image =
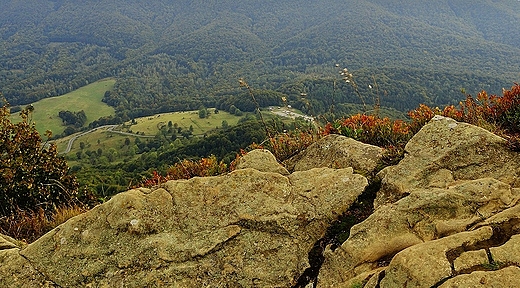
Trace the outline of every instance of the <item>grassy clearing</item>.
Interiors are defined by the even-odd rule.
[[[124,144],[127,137],[131,142],[130,146],[134,146],[136,136],[123,135],[104,130],[97,130],[80,137],[74,142],[70,152],[66,156],[69,166],[80,165],[86,160],[77,160],[76,155],[81,149],[81,143],[83,142],[84,147],[83,151],[85,152],[90,150],[95,152],[101,149],[105,153],[113,149],[119,154],[115,162],[119,162],[129,156],[124,153],[129,148]],[[58,151],[65,151],[69,137],[57,141]],[[142,138],[142,141],[148,141]]]
[[[74,142],[69,153],[70,154],[77,153],[80,149],[80,143],[83,142],[85,146],[85,150],[97,150],[98,148],[105,149],[113,148],[117,149],[123,146],[124,141],[127,137],[133,142],[136,137],[134,136],[117,134],[104,129],[100,129],[77,138]],[[62,152],[65,151],[69,141],[74,135],[71,135],[66,137],[59,139],[54,142],[57,146],[58,152]]]
[[[63,110],[67,110],[76,112],[84,110],[87,117],[87,125],[91,122],[100,118],[100,117],[114,114],[114,109],[101,101],[105,92],[112,89],[116,81],[113,79],[105,79],[88,85],[61,96],[43,99],[32,104],[35,107],[32,120],[36,123],[36,127],[40,134],[44,134],[46,130],[51,130],[56,135],[61,134],[65,128],[62,124],[62,120],[58,117],[58,113]],[[21,120],[17,112],[11,115],[13,123]]]
[[[70,166],[82,164],[73,156],[81,150],[80,146],[84,147],[83,151],[96,151],[99,149],[106,151],[113,149],[119,152],[123,152],[128,147],[124,144],[127,137],[131,142],[133,146],[138,135],[143,136],[155,136],[163,126],[167,126],[170,121],[174,127],[176,123],[183,130],[188,130],[192,126],[194,135],[201,135],[217,128],[221,128],[223,120],[227,122],[229,126],[237,125],[238,121],[243,117],[236,116],[224,111],[214,114],[215,109],[209,108],[208,118],[199,118],[198,111],[192,111],[165,113],[146,117],[136,118],[134,123],[128,122],[118,127],[111,131],[104,129],[97,130],[77,138],[74,142],[70,152],[66,155]],[[301,112],[295,109],[279,108],[263,112],[266,122],[275,117],[284,116],[280,119],[288,124],[294,120],[292,118]],[[75,135],[71,135],[55,141],[59,152],[65,151],[69,140]],[[118,131],[123,132],[129,132],[134,135],[127,135],[117,134]],[[293,113],[291,114],[273,112],[282,112],[287,110]],[[140,137],[141,141],[149,141],[147,138]]]
[[[208,118],[199,118],[198,111],[173,112],[154,115],[146,117],[136,118],[134,124],[128,122],[118,127],[112,132],[105,129],[97,130],[77,138],[74,142],[68,155],[76,154],[80,150],[80,146],[83,141],[84,150],[96,151],[101,148],[104,151],[113,148],[117,150],[123,149],[125,140],[128,137],[133,144],[138,136],[155,136],[163,126],[167,126],[170,121],[174,127],[176,123],[183,130],[188,130],[192,126],[194,135],[202,135],[214,129],[222,127],[222,122],[226,121],[230,127],[236,125],[242,117],[236,116],[224,111],[214,114],[215,108],[208,108]],[[302,113],[295,109],[279,108],[268,110],[263,112],[266,122],[275,117],[284,116],[280,119],[288,124],[293,121],[294,115]],[[71,135],[55,141],[59,152],[65,151],[69,140],[75,135]],[[123,135],[114,133],[118,131],[125,132],[129,132],[135,135]],[[78,164],[71,156],[69,160],[69,165]],[[282,112],[287,110],[292,112],[292,115],[273,112]],[[140,137],[142,142],[149,139]]]
[[[192,125],[194,135],[201,135],[213,129],[222,127],[222,122],[227,121],[229,126],[236,125],[241,117],[235,116],[224,111],[221,111],[217,114],[214,113],[214,109],[209,108],[209,117],[202,119],[198,117],[198,111],[177,112],[160,114],[135,119],[136,124],[126,123],[121,127],[114,129],[124,132],[128,132],[148,136],[155,136],[159,131],[160,127],[167,125],[170,120],[173,126],[175,123],[184,130],[188,130]],[[104,129],[100,129],[82,136],[76,139],[73,144],[69,154],[74,154],[80,151],[80,143],[83,142],[86,150],[90,150],[94,151],[100,148],[107,151],[109,148],[120,149],[124,146],[125,139],[129,138],[133,144],[137,136],[127,135],[123,135],[108,131]],[[65,151],[69,140],[75,135],[71,135],[55,141],[59,152]],[[141,138],[142,141],[147,141],[147,138]]]
[[[186,130],[192,125],[194,135],[201,135],[213,129],[222,127],[222,122],[227,121],[228,125],[231,126],[236,125],[241,117],[235,116],[225,111],[221,111],[217,114],[214,113],[215,109],[210,108],[208,113],[209,117],[201,119],[197,111],[176,112],[170,113],[159,114],[152,116],[135,119],[136,124],[126,123],[126,125],[132,125],[127,129],[134,133],[138,133],[146,135],[156,135],[162,126],[168,125],[168,121],[172,121],[172,125],[176,124],[184,130]]]

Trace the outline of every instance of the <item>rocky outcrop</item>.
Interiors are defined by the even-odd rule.
[[[507,208],[519,198],[518,192],[512,191],[508,185],[497,180],[489,178],[463,182],[445,189],[437,188],[419,190],[395,203],[383,206],[377,210],[363,222],[351,228],[349,239],[336,251],[327,250],[326,259],[321,275],[323,279],[334,279],[329,283],[325,280],[320,282],[328,287],[334,287],[337,283],[353,278],[362,271],[367,272],[378,267],[382,263],[389,260],[397,253],[406,248],[459,232],[465,231],[473,225]]]
[[[14,239],[8,236],[0,234],[0,250],[7,249],[15,248],[19,248],[20,247],[20,243]]]
[[[461,275],[454,278],[448,280],[444,283],[439,286],[439,288],[448,288],[471,287],[519,287],[520,283],[519,279],[520,275],[520,268],[514,266],[510,266],[496,271],[476,271],[470,274]]]
[[[332,134],[325,137],[314,143],[301,153],[284,162],[289,171],[303,171],[318,167],[343,168],[352,167],[356,172],[367,176],[376,170],[383,153],[383,149],[379,147],[362,143],[344,136]]]
[[[520,287],[520,156],[506,147],[505,140],[482,129],[442,117],[436,117],[411,139],[406,147],[406,156],[399,164],[382,170],[360,198],[369,181],[361,175],[373,175],[382,153],[381,149],[335,135],[324,138],[285,164],[291,174],[266,150],[255,150],[244,157],[237,165],[239,169],[227,175],[171,181],[155,189],[135,189],[114,196],[110,201],[68,221],[26,247],[13,239],[0,235],[0,287],[240,287]],[[337,216],[350,217],[376,193],[375,208],[369,217],[350,228],[347,241],[325,247],[332,231],[344,229]],[[319,270],[317,285],[308,282],[313,276]]]
[[[520,264],[517,251],[520,247],[519,235],[520,231],[520,219],[510,219],[509,225],[486,226],[467,232],[458,233],[447,237],[413,246],[398,253],[391,261],[385,272],[385,276],[380,283],[380,287],[424,287],[520,287]]]
[[[377,175],[381,180],[381,188],[377,193],[374,213],[364,221],[351,228],[349,238],[338,248],[333,251],[331,246],[325,252],[325,260],[319,275],[318,287],[350,287],[354,285],[369,287],[475,287],[468,283],[492,285],[505,275],[517,275],[519,263],[515,252],[519,247],[515,235],[520,234],[520,191],[516,177],[520,166],[518,153],[508,150],[503,139],[479,128],[442,117],[436,117],[409,141],[406,147],[407,155],[398,165],[386,168]],[[520,287],[520,280],[510,280],[508,285],[495,287]]]
[[[284,176],[278,173],[264,172],[248,168],[235,171],[227,175],[169,182],[157,189],[137,189],[116,195],[110,201],[68,221],[19,252],[13,250],[11,257],[16,257],[40,273],[33,281],[39,284],[48,281],[62,287],[81,287],[85,286],[106,287],[210,287],[249,287],[291,287],[309,265],[307,254],[332,222],[354,202],[367,184],[367,180],[362,176],[354,174],[352,168],[341,169],[319,168]]]
[[[20,249],[16,248],[11,248],[13,249],[0,250],[0,286],[3,287],[60,287],[47,279],[43,274],[39,273],[29,261],[20,255]]]
[[[255,149],[245,155],[237,160],[236,169],[240,169],[251,168],[258,170],[262,172],[269,172],[278,173],[284,175],[289,175],[289,173],[285,167],[279,164],[276,158],[269,150],[261,149]]]
[[[512,151],[505,145],[506,140],[483,129],[469,124],[457,122],[453,119],[440,116],[436,116],[407,143],[405,149],[406,153],[405,157],[398,165],[385,168],[378,175],[382,180],[382,186],[374,204],[376,208],[388,203],[394,202],[410,193],[415,188],[427,188],[432,187],[445,188],[453,182],[459,180],[472,180],[487,177],[496,179],[515,187],[520,187],[520,155],[516,152]]]
[[[8,236],[0,234],[0,287],[56,287],[52,282],[47,280],[44,276],[35,269],[29,261],[20,255],[20,251],[23,244]]]

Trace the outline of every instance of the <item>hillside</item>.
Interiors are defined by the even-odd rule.
[[[346,66],[353,71],[362,93],[371,94],[367,84],[377,84],[383,105],[404,111],[416,107],[418,103],[437,105],[456,103],[463,98],[460,89],[473,94],[482,89],[499,94],[503,87],[508,88],[520,77],[520,11],[520,2],[511,0],[500,1],[478,0],[469,5],[462,1],[437,1],[433,2],[360,0],[350,1],[328,0],[318,2],[289,0],[281,1],[159,1],[93,1],[47,0],[30,6],[20,1],[0,0],[0,9],[4,12],[0,21],[0,86],[6,99],[13,105],[25,104],[51,96],[60,95],[110,75],[117,79],[114,90],[105,99],[123,119],[173,111],[198,109],[201,104],[213,107],[240,93],[236,79],[243,77],[258,89],[273,90],[284,94],[295,107],[301,108],[306,105],[300,98],[300,92],[306,92],[312,107],[305,112],[323,113],[327,110],[332,92],[332,79],[338,77],[334,65]],[[344,111],[340,103],[360,102],[349,85],[342,85],[335,98],[339,111]]]

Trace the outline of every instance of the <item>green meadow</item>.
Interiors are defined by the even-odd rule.
[[[57,114],[63,110],[77,112],[84,110],[87,117],[86,125],[93,121],[105,116],[114,114],[114,109],[101,101],[105,92],[111,90],[117,80],[111,79],[105,79],[87,85],[64,95],[50,98],[43,99],[37,102],[33,103],[34,111],[32,115],[32,119],[36,124],[36,128],[42,136],[46,130],[51,130],[54,135],[61,134],[66,127],[62,125],[62,121]],[[12,122],[19,122],[21,119],[17,112],[11,115]]]
[[[135,124],[131,125],[130,122],[126,122],[127,131],[147,135],[156,135],[160,128],[167,125],[171,121],[172,125],[178,124],[176,126],[186,130],[192,127],[194,135],[201,135],[213,129],[222,127],[222,122],[226,121],[230,127],[236,125],[241,117],[236,116],[224,111],[220,111],[216,114],[214,113],[215,109],[213,108],[208,108],[208,118],[199,118],[198,111],[193,111],[177,112],[158,114],[152,116],[139,118],[135,119]]]
[[[72,154],[77,152],[81,150],[80,145],[82,141],[85,145],[85,149],[90,150],[96,150],[99,148],[106,149],[113,148],[117,148],[122,146],[126,138],[130,138],[133,141],[135,137],[126,135],[123,135],[111,132],[106,129],[100,129],[89,133],[77,138],[73,143],[71,150],[68,154]],[[74,134],[63,138],[58,139],[54,142],[57,146],[57,150],[61,153],[61,152],[65,151],[69,141],[73,136],[78,134]]]
[[[71,150],[68,154],[77,153],[80,149],[80,143],[83,142],[86,149],[95,150],[99,148],[106,149],[114,148],[119,149],[123,146],[124,140],[129,137],[133,143],[137,135],[124,135],[116,133],[118,132],[129,132],[133,134],[138,134],[142,136],[154,136],[159,132],[160,128],[167,125],[171,121],[173,127],[175,124],[183,130],[187,130],[193,127],[193,135],[201,135],[214,129],[222,127],[222,122],[225,121],[231,126],[236,125],[241,117],[233,115],[225,111],[220,111],[217,115],[214,108],[208,108],[208,118],[199,118],[198,111],[175,112],[159,114],[146,117],[136,118],[134,124],[128,122],[116,128],[113,132],[105,129],[100,129],[79,137],[74,141]],[[77,134],[75,134],[56,140],[55,143],[59,152],[65,151],[69,140]],[[145,137],[141,141],[148,141]]]

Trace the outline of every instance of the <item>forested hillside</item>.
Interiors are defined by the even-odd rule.
[[[334,91],[333,82],[340,79],[335,64],[348,68],[353,74],[363,95],[379,95],[383,105],[405,111],[423,103],[434,105],[456,103],[465,96],[460,93],[461,87],[474,94],[481,89],[500,94],[502,87],[509,88],[520,76],[520,2],[512,0],[438,1],[339,0],[307,1],[286,0],[278,1],[174,1],[158,0],[150,1],[94,0],[90,1],[44,0],[29,4],[22,1],[0,0],[0,89],[11,104],[20,105],[64,93],[105,77],[116,77],[115,89],[105,96],[105,101],[116,108],[119,118],[124,119],[161,112],[196,109],[202,104],[225,109],[243,98],[237,80],[242,77],[254,88],[274,91],[284,94],[292,105],[313,114],[326,112],[331,103],[331,94],[335,97],[337,112],[348,111],[341,103],[360,102],[350,85],[339,83]],[[307,99],[301,100],[300,93],[306,93]],[[370,91],[369,84],[378,91]]]

